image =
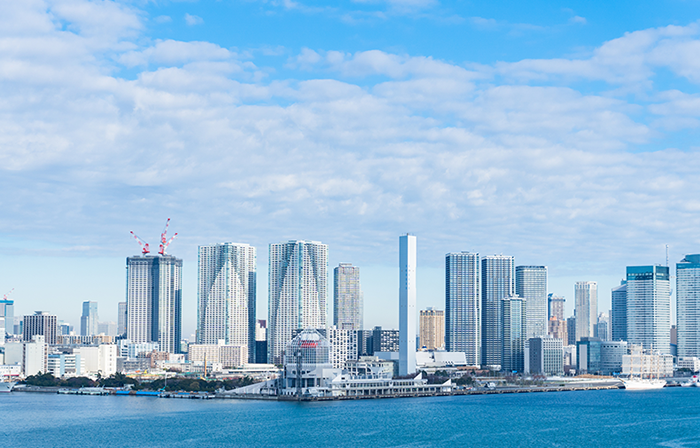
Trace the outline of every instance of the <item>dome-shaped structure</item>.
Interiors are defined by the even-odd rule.
[[[297,335],[287,346],[285,352],[285,364],[330,364],[330,357],[331,343],[322,335],[317,331],[313,329],[306,329]]]

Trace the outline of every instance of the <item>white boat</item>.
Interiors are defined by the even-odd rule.
[[[696,374],[692,378],[685,382],[680,384],[683,387],[700,387],[699,383],[700,379]]]
[[[16,383],[17,382],[0,381],[0,393],[8,393],[12,390]]]
[[[665,386],[667,382],[661,379],[652,379],[632,378],[622,380],[626,390],[644,390],[661,389]]]

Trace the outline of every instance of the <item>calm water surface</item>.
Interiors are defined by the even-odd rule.
[[[224,447],[233,446],[429,446],[620,447],[625,446],[700,447],[700,388],[673,388],[655,391],[598,391],[400,399],[364,400],[339,402],[301,403],[224,400],[193,400],[106,396],[85,396],[21,393],[1,394],[0,399],[0,446],[7,447],[167,447],[190,446]]]

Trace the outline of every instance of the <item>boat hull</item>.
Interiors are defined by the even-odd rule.
[[[16,382],[12,382],[0,381],[0,393],[7,393],[11,392],[12,388],[15,386]]]
[[[627,380],[622,380],[626,390],[645,390],[662,389],[666,384],[666,380],[654,379],[631,379]]]

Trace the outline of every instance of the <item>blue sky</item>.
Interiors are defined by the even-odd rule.
[[[46,309],[77,326],[81,301],[98,300],[102,320],[116,319],[116,303],[125,297],[124,257],[139,252],[129,230],[154,244],[168,216],[178,237],[169,252],[185,259],[183,335],[195,330],[197,245],[224,241],[245,242],[258,247],[259,317],[266,317],[267,244],[296,238],[322,241],[330,246],[330,269],[341,260],[362,266],[366,324],[396,327],[398,235],[416,233],[419,243],[419,307],[444,305],[443,254],[462,250],[515,255],[517,264],[544,264],[550,268],[550,290],[571,300],[575,280],[598,280],[601,310],[608,309],[610,290],[624,274],[624,266],[664,263],[667,243],[672,264],[686,253],[698,253],[700,155],[696,144],[700,122],[700,9],[697,1],[575,2],[443,2],[435,0],[277,1],[139,1],[29,0],[1,2],[0,30],[0,291],[13,289],[18,315]]]

